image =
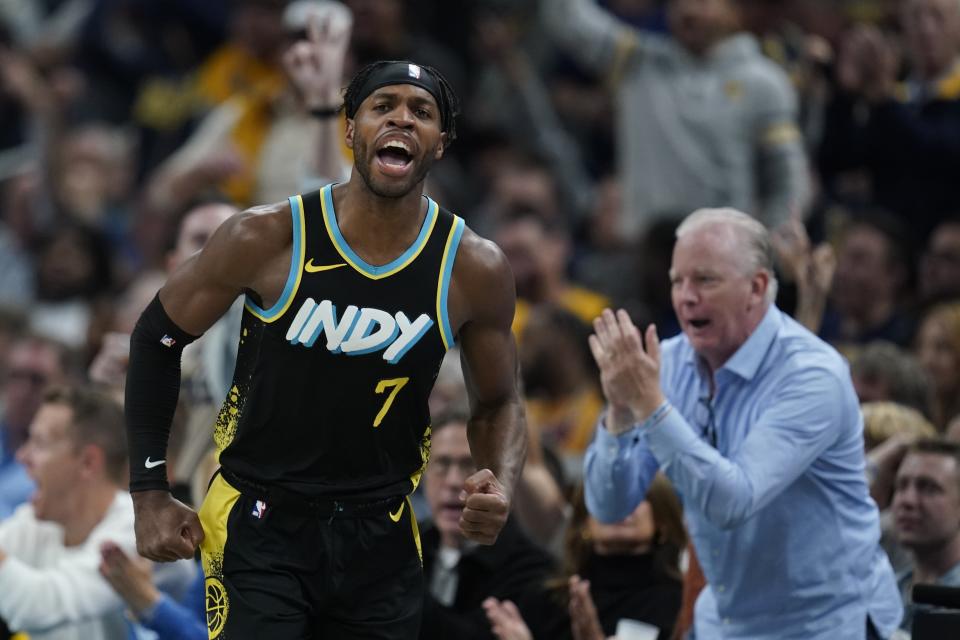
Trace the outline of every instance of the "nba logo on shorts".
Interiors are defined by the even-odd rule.
[[[267,506],[265,502],[261,500],[256,500],[254,507],[251,514],[259,519],[264,517]]]
[[[410,77],[417,79],[419,79],[421,74],[421,70],[419,66],[415,64],[408,64],[408,72]]]
[[[166,334],[160,339],[160,343],[167,347],[171,347],[176,343],[175,339],[170,336]]]

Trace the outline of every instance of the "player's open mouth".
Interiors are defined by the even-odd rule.
[[[387,175],[395,177],[402,177],[407,174],[412,166],[413,156],[409,145],[403,141],[397,140],[388,140],[376,152],[377,161],[380,171]]]

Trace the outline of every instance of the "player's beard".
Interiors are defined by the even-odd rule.
[[[376,154],[370,150],[367,144],[362,141],[357,141],[354,150],[356,160],[355,165],[368,189],[378,197],[389,198],[402,198],[425,179],[435,160],[432,152],[425,154],[422,160],[412,159],[413,170],[407,178],[401,181],[391,180],[373,175],[372,166]]]

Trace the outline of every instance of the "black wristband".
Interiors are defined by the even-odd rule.
[[[180,385],[180,361],[183,348],[197,338],[179,328],[167,315],[157,295],[141,315],[131,335],[130,353],[125,394],[125,408],[128,442],[131,492],[156,489],[169,490],[167,478],[166,451],[172,419],[176,409]]]
[[[310,109],[309,113],[313,117],[319,119],[327,119],[339,116],[343,106],[331,106],[329,107],[322,107]]]

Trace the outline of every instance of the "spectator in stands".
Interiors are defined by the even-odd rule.
[[[434,67],[440,71],[459,95],[466,95],[464,88],[467,81],[466,73],[457,57],[433,39],[430,33],[414,30],[419,20],[409,8],[409,3],[402,0],[346,0],[345,4],[353,12],[355,20],[351,46],[353,57],[358,68],[363,65],[378,60],[409,60]]]
[[[773,254],[767,229],[747,214],[729,209],[695,211],[679,226],[671,270],[673,303],[684,333],[660,345],[652,324],[642,336],[625,311],[606,311],[596,320],[590,342],[609,407],[587,453],[585,468],[587,506],[593,516],[606,523],[621,519],[641,502],[657,469],[662,468],[684,499],[685,515],[708,585],[698,597],[694,621],[696,637],[802,638],[887,637],[900,622],[901,608],[891,567],[879,544],[879,518],[864,475],[862,418],[846,364],[840,355],[774,306]],[[764,566],[765,578],[759,582],[750,567]]]
[[[568,279],[566,271],[571,249],[571,239],[562,221],[544,216],[537,212],[526,210],[518,210],[503,220],[492,236],[503,251],[513,270],[517,291],[517,305],[513,326],[514,333],[518,339],[522,337],[533,305],[550,303],[570,311],[584,323],[590,323],[609,302],[606,297],[573,283]]]
[[[547,304],[533,307],[521,338],[519,352],[526,405],[528,429],[537,433],[536,439],[559,455],[564,464],[565,476],[579,482],[583,455],[593,436],[595,424],[604,404],[599,385],[599,374],[588,348],[589,326],[570,311]]]
[[[450,414],[436,417],[433,422],[431,454],[423,479],[433,519],[422,531],[421,538],[424,574],[427,585],[420,638],[425,640],[491,638],[481,604],[488,597],[517,599],[532,586],[543,580],[551,570],[551,559],[528,539],[513,519],[508,520],[494,546],[479,546],[465,541],[460,533],[459,522],[463,504],[460,496],[464,482],[475,470],[467,439],[466,416]]]
[[[931,422],[921,413],[915,409],[905,405],[887,401],[873,401],[860,404],[864,419],[864,446],[867,453],[877,451],[886,443],[896,439],[907,446],[918,440],[935,438],[937,433]],[[890,470],[890,490],[893,490],[892,482],[906,449],[905,448]],[[889,502],[889,496],[878,503],[883,509]],[[868,456],[868,475],[870,471],[872,456]]]
[[[204,578],[202,571],[198,571],[183,603],[178,602],[158,589],[152,579],[150,562],[143,558],[125,553],[116,543],[106,542],[101,547],[102,560],[99,572],[124,601],[131,614],[141,625],[157,634],[157,640],[205,640],[209,634],[205,623],[204,598]]]
[[[930,381],[932,388],[932,398],[931,415],[934,425],[942,432],[951,420],[960,413],[960,303],[937,305],[927,313],[921,322],[916,341],[917,356]]]
[[[925,251],[921,258],[919,279],[920,297],[923,302],[942,302],[952,299],[960,299],[960,217],[953,217],[945,220],[936,226],[931,234]]]
[[[580,490],[574,504],[574,513],[565,538],[562,576],[548,582],[525,602],[519,603],[523,610],[522,618],[514,603],[490,598],[483,604],[497,640],[529,640],[540,638],[581,640],[576,627],[595,629],[601,631],[586,638],[605,638],[613,635],[620,619],[638,620],[656,626],[660,631],[659,638],[670,639],[673,624],[680,606],[681,591],[679,558],[686,541],[680,502],[672,487],[662,475],[652,482],[646,498],[623,522],[604,524],[589,516]],[[585,599],[589,606],[580,606],[579,599]],[[593,614],[585,617],[580,612],[585,609]]]
[[[69,365],[67,348],[52,340],[34,335],[27,335],[16,340],[10,350],[0,394],[2,411],[0,419],[0,520],[8,518],[17,506],[26,501],[34,491],[35,487],[24,466],[15,457],[17,451],[28,439],[30,425],[41,405],[44,390],[49,385],[62,384],[68,375]]]
[[[879,214],[873,214],[854,219],[844,233],[837,251],[837,261],[829,303],[819,334],[825,340],[841,349],[878,340],[886,340],[901,346],[907,346],[912,338],[913,324],[901,307],[901,297],[909,278],[910,263],[905,251],[903,230],[896,220]]]
[[[877,341],[868,344],[852,357],[851,364],[851,375],[858,398],[861,403],[888,401],[909,407],[925,415],[929,415],[930,411],[931,388],[926,373],[913,355],[889,342]]]
[[[643,294],[644,302],[655,296],[650,294],[650,283],[644,282],[641,290],[641,261],[649,259],[648,246],[643,246],[638,250],[636,244],[622,234],[621,218],[625,215],[622,181],[616,175],[609,175],[599,179],[594,190],[590,192],[590,206],[588,215],[582,222],[583,238],[574,254],[573,275],[577,281],[619,303],[629,304]],[[671,241],[667,247],[656,247],[669,256]],[[660,290],[664,288],[661,282],[657,282]],[[663,270],[657,270],[657,275],[662,276]]]
[[[836,271],[836,256],[833,248],[827,241],[813,246],[805,225],[800,219],[794,219],[779,228],[771,237],[776,254],[780,272],[786,282],[793,282],[796,287],[796,303],[793,315],[797,322],[815,334],[819,333],[823,324],[829,295]]]
[[[125,490],[127,456],[124,418],[120,407],[106,395],[81,388],[55,387],[44,395],[43,402],[30,427],[30,437],[18,455],[38,487],[30,503],[20,507],[11,518],[0,524],[0,616],[11,630],[27,632],[33,640],[62,640],[82,638],[105,640],[127,637],[128,623],[122,614],[122,601],[97,572],[101,544],[110,540],[132,553],[135,548],[133,504]]]
[[[94,228],[79,224],[71,223],[57,226],[43,241],[36,259],[37,287],[37,299],[29,314],[30,327],[37,332],[55,338],[73,348],[81,351],[87,347],[90,338],[109,311],[108,296],[114,283],[112,258],[106,237]]]
[[[824,136],[818,163],[829,191],[842,198],[842,179],[851,170],[866,170],[870,182],[868,200],[901,216],[922,243],[941,217],[960,210],[960,194],[955,187],[953,168],[960,157],[960,4],[951,0],[906,0],[900,4],[899,21],[909,62],[909,75],[904,85],[896,84],[900,68],[897,52],[898,45],[876,27],[859,25],[842,40],[836,65],[837,92],[827,111]]]
[[[627,188],[625,230],[636,238],[656,217],[668,212],[687,212],[700,207],[731,206],[750,212],[773,228],[801,212],[806,204],[808,184],[805,156],[797,124],[797,98],[784,72],[761,54],[756,38],[742,31],[738,3],[734,0],[669,0],[667,16],[672,39],[639,30],[617,19],[590,0],[567,0],[541,3],[543,23],[566,51],[604,76],[617,91],[619,171]]]
[[[909,632],[915,613],[920,607],[912,603],[911,592],[915,584],[927,584],[960,587],[960,445],[940,441],[929,440],[916,443],[906,455],[897,473],[892,509],[895,517],[896,534],[901,544],[913,552],[913,567],[897,577],[905,609],[901,628]]]
[[[894,523],[894,515],[890,507],[893,497],[898,468],[910,447],[919,440],[934,438],[937,434],[932,424],[915,409],[891,402],[868,402],[861,405],[864,418],[864,441],[867,458],[866,471],[872,497],[880,510],[881,538],[880,544],[887,554],[894,569],[898,573],[906,569],[912,562],[908,552],[897,540]]]

